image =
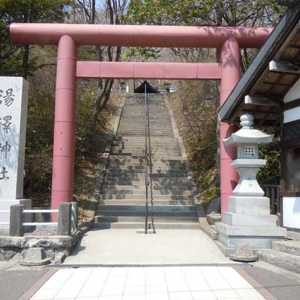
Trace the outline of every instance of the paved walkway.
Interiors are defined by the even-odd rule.
[[[147,234],[139,233],[134,229],[114,229],[112,230],[92,230],[87,233],[76,247],[70,256],[66,260],[64,264],[73,265],[84,265],[88,264],[95,265],[133,265],[186,264],[204,264],[233,263],[223,256],[214,242],[204,233],[200,230],[171,230],[163,229],[157,230],[157,234]]]
[[[110,267],[70,269],[61,269],[53,275],[31,299],[33,300],[52,299],[103,300],[185,300],[210,299],[252,299],[259,300],[265,298],[254,288],[234,269],[230,267],[198,267]]]

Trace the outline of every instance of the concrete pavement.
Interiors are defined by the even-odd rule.
[[[157,230],[155,234],[149,234],[137,233],[136,229],[124,229],[102,230],[95,229],[86,233],[82,239],[75,248],[71,255],[66,260],[64,265],[104,265],[152,265],[169,264],[173,265],[186,264],[208,264],[233,263],[223,256],[214,242],[204,233],[200,230],[189,230],[185,229],[181,230],[163,229]]]

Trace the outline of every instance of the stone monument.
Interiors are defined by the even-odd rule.
[[[27,114],[28,92],[28,83],[22,77],[0,77],[0,210],[9,210],[11,205],[18,204],[24,204],[26,209],[31,208],[31,200],[23,199],[23,186],[24,166],[25,150],[26,132]],[[9,222],[10,218],[10,214],[8,213],[0,212],[0,222]],[[8,229],[8,225],[0,225],[0,229]]]
[[[222,213],[222,222],[216,223],[216,229],[218,233],[218,245],[224,254],[227,256],[233,253],[237,245],[242,244],[246,244],[250,245],[252,249],[270,249],[272,240],[279,240],[284,238],[286,234],[286,229],[277,226],[276,221],[277,217],[270,214],[270,199],[264,196],[264,192],[259,185],[256,179],[257,173],[260,167],[266,164],[266,161],[258,158],[258,145],[270,143],[273,139],[273,135],[269,135],[259,130],[253,128],[253,116],[249,114],[243,114],[240,119],[242,128],[236,132],[232,134],[229,138],[224,140],[224,145],[233,145],[237,146],[237,159],[230,164],[236,169],[240,177],[232,196],[228,198],[228,212]]]

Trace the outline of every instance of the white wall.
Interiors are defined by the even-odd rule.
[[[284,119],[283,123],[287,123],[298,120],[300,119],[300,107],[295,107],[297,108],[293,108],[286,111],[284,111]]]
[[[298,197],[283,197],[283,226],[291,228],[295,228],[300,229],[300,198]]]
[[[283,112],[283,123],[287,123],[295,121],[300,119],[300,107],[297,107],[290,109]],[[300,97],[300,78],[289,91],[285,96],[283,100],[284,103],[288,103],[296,99],[299,99]]]
[[[289,91],[285,96],[283,100],[285,104],[286,103],[287,103],[300,98],[300,78]]]
[[[300,197],[283,197],[283,226],[291,228],[295,228],[300,229]],[[298,80],[294,86],[289,91],[284,98],[284,103],[288,103],[292,101],[300,98],[300,80]],[[287,123],[298,120],[300,119],[300,107],[296,107],[286,111],[284,111],[284,116],[283,123]]]
[[[284,103],[288,103],[296,99],[299,99],[300,97],[300,78],[296,83],[290,90],[286,95],[284,98]],[[284,112],[284,116],[283,123],[287,123],[298,120],[300,119],[300,107],[298,107],[286,111]]]

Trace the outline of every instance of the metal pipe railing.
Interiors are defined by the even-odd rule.
[[[147,93],[147,86],[145,81],[144,99],[145,113],[145,163],[146,161],[145,170],[145,185],[146,189],[145,200],[145,234],[147,234],[148,228],[148,189],[149,185],[148,174],[148,165],[149,161],[148,152],[148,145],[149,125],[149,107]]]
[[[12,205],[9,210],[0,210],[0,213],[8,213],[10,218],[10,222],[0,222],[0,225],[9,225],[9,236],[23,236],[24,232],[24,227],[29,226],[57,226],[57,235],[69,236],[78,230],[78,204],[74,202],[69,203],[61,203],[59,209],[24,209],[24,205],[20,204]],[[25,222],[25,214],[36,214],[38,213],[46,213],[50,214],[54,213],[58,214],[58,221],[52,222]]]

